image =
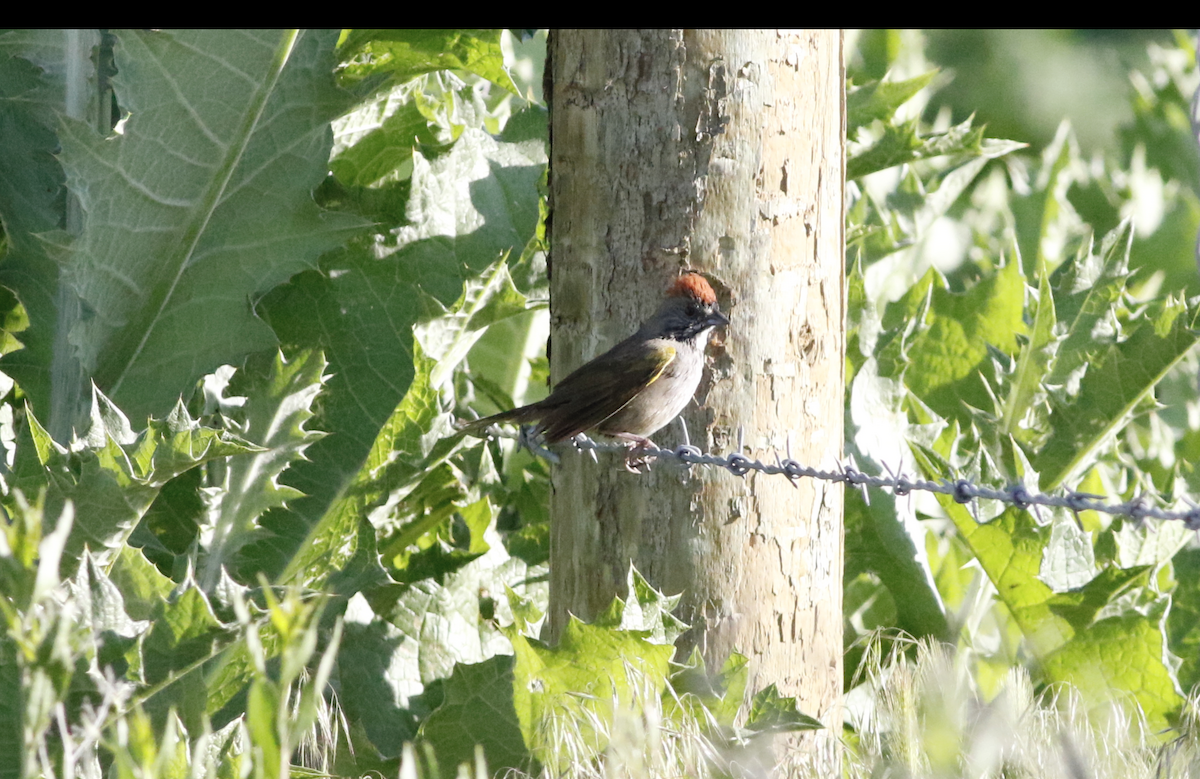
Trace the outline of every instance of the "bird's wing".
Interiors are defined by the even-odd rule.
[[[658,342],[631,344],[627,342],[621,344],[564,378],[541,405],[545,412],[539,425],[549,442],[562,440],[595,427],[621,409],[659,377],[676,356],[676,349],[669,344]]]

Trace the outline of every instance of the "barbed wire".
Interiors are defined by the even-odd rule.
[[[686,425],[682,425],[685,443],[673,449],[650,446],[633,448],[621,443],[600,443],[583,434],[553,446],[589,453],[595,461],[597,452],[622,453],[638,462],[663,461],[685,469],[696,465],[720,467],[741,478],[750,472],[785,476],[794,487],[800,479],[809,478],[848,485],[861,489],[865,501],[869,504],[868,488],[888,490],[898,497],[917,492],[948,495],[961,504],[970,504],[979,499],[994,500],[1036,513],[1038,507],[1063,508],[1073,512],[1092,511],[1131,518],[1138,522],[1149,519],[1182,521],[1189,530],[1200,530],[1200,507],[1188,500],[1188,510],[1170,510],[1155,506],[1150,496],[1142,495],[1125,502],[1108,502],[1105,496],[1065,489],[1058,494],[1031,492],[1025,485],[1017,483],[1001,488],[981,486],[966,478],[934,480],[908,477],[901,472],[894,472],[885,464],[888,476],[870,475],[858,469],[852,461],[842,463],[834,470],[824,470],[801,464],[791,457],[790,436],[786,456],[781,459],[777,452],[774,464],[740,454],[744,448],[744,431],[739,430],[738,450],[726,455],[706,453],[688,441]],[[522,426],[517,434],[507,433],[493,425],[484,432],[488,435],[516,439],[518,446],[552,462],[559,462],[560,456],[543,442],[533,426]]]

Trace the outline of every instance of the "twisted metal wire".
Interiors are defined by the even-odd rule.
[[[995,500],[1024,509],[1036,510],[1040,506],[1066,509],[1073,512],[1094,511],[1112,515],[1129,517],[1139,522],[1148,519],[1178,520],[1191,530],[1200,530],[1200,507],[1190,501],[1188,510],[1169,510],[1155,506],[1148,496],[1143,495],[1121,503],[1110,502],[1103,496],[1066,489],[1059,494],[1034,493],[1019,482],[1000,489],[978,485],[967,479],[931,481],[891,472],[886,476],[875,476],[862,472],[852,462],[839,464],[836,470],[823,470],[801,464],[790,456],[790,439],[786,458],[776,455],[774,465],[738,453],[744,448],[744,431],[739,431],[738,450],[723,456],[704,452],[688,442],[687,427],[683,426],[685,443],[673,449],[654,446],[636,448],[632,453],[640,460],[666,462],[685,469],[695,465],[720,467],[741,478],[750,472],[785,476],[794,487],[801,478],[810,478],[858,487],[869,504],[868,488],[890,490],[896,497],[919,491],[951,496],[958,503],[967,504],[979,499]],[[523,426],[517,434],[504,433],[494,426],[485,431],[489,435],[516,439],[518,446],[529,449],[535,455],[557,463],[559,454],[546,447],[532,426]],[[555,445],[589,453],[595,461],[597,452],[631,453],[629,446],[619,443],[600,443],[580,433],[572,439]]]

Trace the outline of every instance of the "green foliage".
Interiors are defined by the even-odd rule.
[[[1077,692],[1066,686],[1038,692],[1025,669],[1011,668],[989,696],[971,671],[972,650],[922,642],[912,652],[880,657],[878,644],[870,645],[861,685],[847,697],[848,717],[846,775],[854,778],[887,775],[900,771],[911,777],[1025,776],[1088,776],[1100,779],[1127,779],[1191,775],[1198,766],[1193,724],[1189,724],[1177,740],[1164,745],[1132,707],[1111,706],[1089,707]]]
[[[1107,189],[1106,209],[1128,217],[1088,224],[1079,213],[1104,176],[1121,181],[1119,158],[1085,166],[1066,124],[1036,162],[1012,157],[1017,146],[1005,145],[1004,168],[982,161],[932,160],[866,179],[851,212],[851,248],[847,442],[857,460],[918,471],[921,476],[1047,491],[1066,486],[1123,500],[1138,496],[1178,506],[1191,472],[1184,454],[1193,424],[1180,416],[1197,401],[1194,364],[1200,305],[1163,281],[1172,277],[1169,255],[1156,267],[1135,259],[1138,245],[1178,230],[1194,252],[1190,186],[1170,186],[1173,200],[1146,217],[1146,191]],[[1197,680],[1192,662],[1179,663],[1194,639],[1184,616],[1169,618],[1174,597],[1190,603],[1192,586],[1175,581],[1173,557],[1190,535],[1179,523],[1136,523],[1088,513],[958,503],[948,495],[925,501],[885,497],[867,504],[847,495],[847,641],[892,628],[974,649],[973,669],[986,696],[998,692],[1003,670],[1015,662],[1030,661],[1038,684],[1076,688],[1085,708],[1099,713],[1116,702],[1157,732],[1178,721],[1184,690]],[[1179,110],[1197,84],[1194,56],[1189,67],[1163,68],[1153,82],[1177,85],[1154,93],[1163,116]],[[875,138],[903,131],[924,144],[920,121],[895,119],[904,108],[888,106]],[[952,217],[959,227],[929,239],[937,223]],[[852,651],[848,679],[866,655]],[[1160,405],[1166,387],[1179,411]],[[923,77],[890,88],[901,95]],[[1174,174],[1165,162],[1155,175]]]
[[[61,429],[52,400],[56,392],[79,392],[59,365],[71,359],[127,412],[142,418],[168,404],[206,372],[273,345],[277,338],[246,305],[367,226],[360,217],[318,210],[309,193],[324,178],[330,140],[329,122],[349,104],[333,83],[332,33],[192,31],[173,35],[159,32],[122,34],[113,48],[113,99],[130,114],[111,138],[59,108],[55,130],[62,151],[54,158],[13,159],[13,166],[35,166],[50,178],[58,165],[81,214],[81,224],[43,237],[40,257],[26,275],[5,277],[18,298],[57,288],[54,312],[30,309],[31,331],[65,328],[63,340],[41,365],[21,365],[14,373],[41,414],[51,416],[51,429]],[[26,52],[53,32],[9,33]],[[26,209],[21,197],[0,205],[6,216]],[[51,81],[59,74],[48,68],[42,78]]]
[[[512,38],[495,30],[354,31],[8,32],[0,35],[0,330],[0,367],[13,382],[0,402],[0,778],[34,776],[488,775],[501,770],[709,776],[763,768],[774,734],[821,727],[769,684],[750,697],[749,660],[736,654],[718,670],[671,660],[681,625],[668,598],[631,570],[627,590],[594,624],[570,623],[557,647],[537,639],[546,601],[548,466],[504,444],[464,438],[451,414],[507,407],[544,393],[546,113],[509,66]],[[1113,156],[1084,162],[1067,124],[1037,157],[967,121],[925,123],[921,109],[946,78],[922,61],[909,33],[864,33],[849,95],[847,450],[860,462],[920,469],[922,475],[1180,501],[1200,488],[1198,414],[1194,249],[1200,188],[1186,105],[1197,81],[1193,51],[1156,49],[1150,75],[1135,77],[1134,113]],[[1197,560],[1184,527],[875,494],[869,505],[847,496],[847,638],[902,631],[959,645],[953,676],[980,701],[1013,691],[1010,668],[1027,663],[1038,685],[1078,689],[1078,710],[1156,729],[1189,723],[1183,690],[1200,681]],[[888,730],[860,720],[852,738],[912,770],[948,765],[964,749],[965,695]],[[900,717],[878,678],[851,694]],[[857,643],[847,674],[879,666],[875,645]],[[916,751],[884,733],[931,732]]]
[[[25,775],[14,755],[28,754],[30,772],[59,772],[65,760],[100,760],[119,776],[239,774],[239,760],[281,777],[323,716],[327,767],[394,764],[434,705],[420,700],[423,685],[449,677],[457,662],[479,662],[511,648],[494,621],[508,616],[501,593],[510,585],[544,600],[542,574],[506,554],[486,485],[499,480],[486,447],[453,441],[447,407],[457,368],[489,325],[536,310],[514,284],[503,258],[512,254],[522,280],[537,276],[544,123],[533,105],[502,140],[514,87],[495,31],[357,31],[344,34],[313,32],[134,32],[109,36],[16,30],[0,37],[0,108],[6,126],[0,192],[4,255],[6,370],[18,383],[5,404],[3,498],[18,564],[7,566],[3,760]],[[406,727],[384,735],[367,703],[382,693]],[[95,733],[121,732],[71,751],[91,712],[104,704]],[[390,687],[360,674],[371,665],[403,669]],[[348,703],[336,715],[324,699],[328,678]],[[87,630],[70,627],[79,609],[95,616]],[[90,96],[79,111],[64,100],[74,89]],[[58,608],[45,610],[46,587],[59,587]],[[296,591],[277,602],[274,593],[285,582],[305,587]],[[475,631],[473,643],[443,629]],[[339,649],[340,629],[358,640]],[[46,737],[61,746],[37,752]]]

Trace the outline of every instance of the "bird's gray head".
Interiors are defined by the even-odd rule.
[[[699,274],[688,273],[679,277],[669,289],[666,298],[655,315],[647,324],[647,328],[653,326],[656,337],[664,337],[679,341],[690,341],[701,335],[706,339],[712,328],[729,324],[728,318],[720,312],[715,293],[707,280]]]

